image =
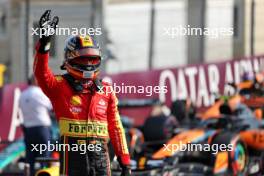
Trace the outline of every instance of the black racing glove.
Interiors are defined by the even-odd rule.
[[[52,20],[50,15],[51,11],[52,10],[46,10],[42,16],[41,17],[39,21],[40,31],[40,41],[39,39],[40,45],[38,51],[43,54],[49,52],[50,48],[50,44],[51,38],[55,33],[56,29],[57,26],[59,21],[59,17],[57,16],[55,16]]]
[[[122,171],[121,172],[121,176],[131,176],[131,169],[130,165],[125,165],[122,163],[120,158],[117,158],[118,161]]]
[[[131,176],[131,168],[126,166],[127,167],[123,167],[122,169],[121,176]]]

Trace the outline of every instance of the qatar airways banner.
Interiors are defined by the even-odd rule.
[[[21,124],[22,120],[19,109],[19,99],[21,92],[26,86],[25,84],[11,84],[7,85],[3,86],[5,87],[0,88],[0,120],[1,122],[0,127],[0,141],[12,141],[16,139],[21,136]],[[0,151],[1,149],[2,145],[1,147],[0,145]]]
[[[162,69],[149,71],[124,73],[115,75],[105,76],[105,80],[111,81],[114,88],[118,95],[119,99],[132,99],[139,98],[141,99],[156,98],[165,103],[169,106],[172,101],[178,99],[183,99],[189,97],[199,107],[206,107],[212,104],[216,93],[231,93],[235,90],[224,83],[232,82],[239,83],[242,75],[245,72],[259,72],[264,70],[264,56],[254,56],[256,57],[243,58],[239,60],[225,61],[226,62],[195,65],[191,65],[184,67]],[[21,121],[19,114],[18,102],[21,91],[25,88],[25,85],[17,84],[13,84],[11,85],[6,85],[0,89],[0,118],[1,122],[0,135],[0,140],[13,140],[22,133],[19,129]],[[144,108],[130,109],[120,109],[122,115],[127,115],[133,118],[136,125],[142,124],[151,111],[151,108],[142,107]]]
[[[110,81],[118,95],[119,99],[136,98],[156,98],[165,103],[169,106],[173,100],[189,98],[199,107],[209,107],[214,101],[216,94],[230,94],[234,92],[234,88],[225,83],[238,83],[241,81],[241,77],[244,72],[259,72],[264,70],[264,56],[254,56],[256,57],[251,57],[217,63],[190,65],[183,67],[162,69],[158,70],[125,73],[108,76],[106,76],[104,80]],[[145,113],[141,111],[135,111],[131,112],[127,111],[122,111],[128,115],[135,115],[142,122],[149,111]]]

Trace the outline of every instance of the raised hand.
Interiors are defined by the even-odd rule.
[[[40,51],[43,53],[48,52],[50,48],[50,43],[51,37],[55,34],[56,28],[58,24],[59,20],[59,18],[60,17],[56,16],[52,18],[51,17],[51,10],[46,10],[42,16],[41,17],[39,21],[40,30],[39,34],[40,36],[40,40],[39,40],[41,45],[40,47]]]

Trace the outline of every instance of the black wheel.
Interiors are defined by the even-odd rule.
[[[247,170],[248,160],[248,153],[247,148],[243,141],[241,140],[237,134],[228,132],[224,132],[219,134],[213,139],[212,144],[217,144],[219,145],[224,144],[227,146],[231,144],[232,144],[232,150],[228,151],[228,158],[229,162],[228,164],[229,168],[229,172],[233,173],[235,175],[243,175],[245,174]]]

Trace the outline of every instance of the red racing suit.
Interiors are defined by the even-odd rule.
[[[85,143],[93,144],[102,142],[102,152],[104,156],[95,152],[90,152],[91,154],[88,161],[90,165],[103,166],[107,168],[107,174],[105,174],[95,171],[93,171],[98,173],[93,175],[110,175],[110,164],[108,156],[107,144],[110,137],[115,153],[124,165],[130,165],[130,159],[123,127],[121,123],[119,113],[117,107],[118,100],[114,92],[109,90],[110,86],[106,83],[102,82],[104,91],[98,91],[93,94],[89,93],[76,93],[74,90],[62,75],[54,76],[48,65],[49,53],[44,54],[38,53],[38,45],[36,46],[37,51],[34,62],[34,73],[38,84],[51,101],[58,121],[60,130],[61,142],[65,144],[76,143],[80,144]],[[61,163],[60,173],[63,175],[78,175],[77,172],[85,168],[80,169],[79,166],[86,163],[84,155],[77,155],[73,152],[67,150],[62,152],[60,159]],[[98,160],[104,160],[105,163],[98,163]],[[100,170],[100,168],[95,168],[95,170]],[[85,172],[79,173],[79,175],[83,174]]]

